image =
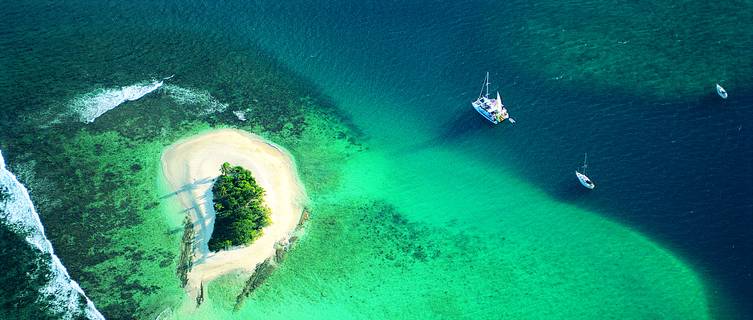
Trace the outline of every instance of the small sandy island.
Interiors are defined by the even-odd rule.
[[[297,226],[302,212],[305,195],[303,187],[297,175],[296,168],[291,156],[283,149],[255,135],[237,129],[221,129],[207,132],[177,142],[166,149],[162,156],[162,170],[167,183],[188,213],[194,223],[196,234],[194,256],[194,265],[188,276],[187,290],[191,293],[199,289],[200,283],[209,281],[219,276],[236,270],[253,271],[254,267],[275,253],[274,244],[279,241],[286,241]],[[225,162],[241,166],[251,171],[258,184],[266,190],[265,201],[271,211],[271,224],[263,229],[263,235],[250,245],[213,253],[208,250],[207,243],[212,233],[215,215],[213,207],[211,186],[220,173],[220,166]]]

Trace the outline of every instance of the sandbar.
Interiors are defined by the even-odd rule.
[[[194,246],[194,265],[189,273],[186,288],[189,293],[197,291],[202,282],[207,282],[221,275],[240,270],[252,272],[255,266],[275,254],[275,243],[288,240],[299,222],[306,197],[304,188],[297,174],[296,167],[291,155],[284,149],[271,143],[256,135],[238,129],[219,129],[202,133],[179,141],[165,149],[161,159],[162,171],[168,186],[176,196],[194,224],[195,237]],[[266,190],[265,201],[271,212],[272,223],[263,229],[263,235],[251,244],[217,252],[210,252],[207,245],[213,229],[215,213],[213,208],[211,188],[215,179],[220,173],[220,166],[225,162],[241,166],[251,171],[258,184]]]

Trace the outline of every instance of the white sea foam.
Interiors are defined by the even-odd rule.
[[[72,109],[79,117],[80,121],[89,123],[93,122],[101,115],[117,107],[127,101],[135,101],[163,86],[163,80],[150,82],[141,83],[114,89],[98,89],[75,98],[72,103]]]
[[[237,120],[243,121],[247,121],[246,114],[246,112],[241,110],[236,110],[238,111],[233,111],[233,114],[239,119]]]
[[[71,279],[67,271],[53,251],[52,245],[45,236],[43,226],[29,196],[27,189],[16,179],[15,175],[6,169],[4,158],[0,151],[0,188],[5,196],[0,201],[0,218],[17,231],[25,235],[27,242],[43,253],[49,254],[51,258],[49,266],[52,277],[45,287],[40,289],[40,295],[38,299],[49,305],[53,311],[61,315],[62,319],[74,319],[83,316],[89,319],[105,319],[75,281]],[[79,297],[84,297],[86,301],[86,306],[82,311],[79,305]]]
[[[163,88],[166,95],[179,105],[186,106],[197,106],[200,108],[197,115],[204,116],[219,112],[223,112],[228,109],[228,104],[222,102],[211,95],[208,91],[204,90],[191,89],[169,84],[163,86],[165,80],[172,78],[172,76],[158,81],[144,82],[118,88],[102,88],[77,96],[70,104],[70,109],[80,122],[91,123],[95,121],[98,117],[128,101],[132,101],[137,100],[158,89]],[[60,121],[59,117],[56,121]]]
[[[199,113],[201,116],[219,112],[224,112],[229,106],[225,103],[221,102],[210,94],[207,90],[202,90],[190,89],[170,84],[165,86],[165,90],[168,96],[174,100],[177,103],[181,105],[197,105],[202,106],[202,110]]]

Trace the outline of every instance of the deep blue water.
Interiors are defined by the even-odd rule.
[[[342,92],[358,92],[343,100],[340,106],[361,106],[370,99],[380,100],[377,110],[349,110],[354,118],[369,117],[365,131],[388,142],[425,131],[433,132],[414,146],[452,144],[479,158],[514,168],[523,179],[530,181],[556,198],[595,210],[651,236],[689,261],[711,284],[711,296],[727,298],[747,317],[753,316],[753,166],[753,84],[750,71],[742,71],[734,84],[736,94],[725,101],[716,95],[710,73],[720,77],[737,68],[751,68],[753,59],[740,48],[751,43],[750,31],[743,31],[744,38],[735,38],[727,28],[737,28],[747,14],[728,12],[713,17],[717,10],[689,2],[684,8],[662,3],[653,8],[626,8],[624,4],[577,2],[562,4],[504,2],[414,3],[368,2],[315,5],[298,2],[254,7],[262,14],[249,21],[249,35],[330,91],[333,96],[348,96]],[[518,121],[514,127],[492,128],[466,105],[476,96],[485,71],[490,71],[493,85],[503,93],[512,115]],[[580,64],[567,59],[568,51],[577,51],[578,41],[586,42],[607,38],[653,43],[630,53],[637,56],[584,56]],[[557,33],[561,28],[582,30],[556,47],[546,47],[551,42],[541,39],[539,48],[524,30],[537,23],[548,25],[546,31]],[[596,192],[585,193],[573,183],[572,171],[581,164],[583,152],[589,152],[591,177],[599,183]],[[646,14],[653,22],[644,29],[627,29],[619,24],[639,25],[644,18],[629,15]],[[582,71],[595,65],[616,73]],[[582,27],[590,23],[603,25],[600,31]],[[661,38],[664,32],[677,32],[671,40]],[[676,48],[678,41],[688,41],[687,47]],[[708,23],[702,31],[696,24]],[[660,84],[655,88],[641,82]],[[553,21],[565,15],[569,20]],[[565,70],[561,75],[550,69]],[[664,62],[677,61],[676,67]]]
[[[10,113],[31,112],[33,104],[21,103],[27,96],[12,89],[24,82],[28,91],[48,89],[52,97],[59,88],[37,79],[94,78],[107,74],[77,75],[75,62],[67,75],[48,70],[45,65],[65,62],[65,53],[56,49],[107,52],[112,56],[136,54],[141,48],[171,50],[169,39],[150,39],[149,30],[159,29],[166,35],[179,26],[207,37],[258,44],[292,69],[316,83],[373,139],[383,144],[412,135],[405,149],[441,144],[451,145],[483,161],[498,163],[559,200],[592,209],[645,234],[676,252],[700,272],[716,292],[745,318],[753,317],[753,142],[753,68],[750,4],[720,12],[695,2],[638,4],[578,2],[466,1],[447,3],[422,2],[336,1],[315,4],[305,1],[237,3],[199,3],[105,2],[54,4],[31,1],[5,12],[0,23],[0,47],[8,50],[0,62],[8,78],[1,80],[6,120]],[[491,127],[469,108],[486,71],[490,71],[494,88],[500,90],[517,124]],[[583,152],[589,152],[589,173],[599,186],[594,192],[584,192],[575,185],[572,171],[581,164]],[[60,31],[75,42],[59,46],[46,30],[70,24],[77,27]],[[601,46],[600,40],[614,38],[613,45],[635,43],[635,48],[623,52]],[[144,78],[141,65],[121,65],[119,73]],[[716,81],[722,81],[730,92],[729,100],[720,100],[712,89]],[[108,36],[123,36],[122,26],[129,26],[133,41],[104,42]],[[44,50],[35,61],[25,60],[24,51]],[[581,50],[588,42],[597,44],[593,52]],[[181,71],[152,69],[148,72],[167,74]],[[45,96],[28,98],[44,106]],[[104,56],[95,62],[106,66],[110,59]],[[144,63],[159,65],[159,55]]]

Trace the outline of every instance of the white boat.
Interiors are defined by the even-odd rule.
[[[727,99],[728,95],[728,94],[724,88],[721,85],[717,84],[716,85],[716,90],[719,96],[724,99]]]
[[[593,189],[595,188],[595,184],[593,182],[590,178],[586,176],[587,160],[587,154],[585,154],[584,157],[584,163],[582,167],[583,171],[583,173],[580,172],[576,170],[575,172],[576,176],[581,184],[586,188],[589,189]]]
[[[478,98],[472,103],[473,108],[488,120],[494,124],[497,124],[504,121],[505,119],[509,119],[511,123],[515,123],[514,119],[510,118],[506,108],[502,102],[499,92],[496,93],[496,98],[490,98],[488,89],[489,85],[489,73],[487,72],[485,80]]]

